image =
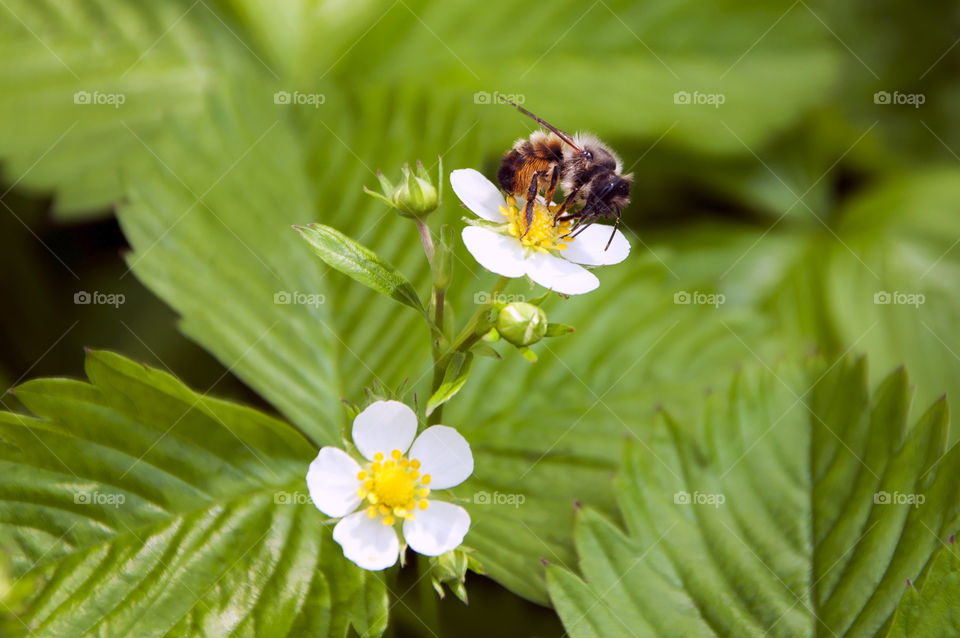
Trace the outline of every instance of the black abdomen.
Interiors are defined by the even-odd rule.
[[[512,149],[504,155],[497,175],[500,186],[505,192],[510,193],[516,192],[514,186],[517,178],[520,174],[524,164],[524,159],[516,149]]]

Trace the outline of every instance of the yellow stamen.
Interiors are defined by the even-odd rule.
[[[371,518],[380,518],[385,525],[392,525],[398,520],[412,520],[414,511],[427,509],[427,501],[423,499],[431,490],[424,486],[430,483],[430,475],[420,475],[421,463],[416,459],[407,459],[399,449],[393,449],[387,459],[382,451],[373,455],[375,460],[357,474],[358,479],[361,483],[357,490],[358,497],[367,501],[369,505],[365,507],[366,514]]]
[[[573,238],[564,236],[570,232],[571,221],[553,223],[560,205],[551,202],[547,204],[539,199],[535,200],[533,207],[533,214],[529,229],[527,229],[525,214],[525,205],[522,201],[518,204],[516,198],[508,197],[507,201],[508,207],[501,206],[500,211],[508,220],[508,231],[514,237],[519,239],[524,247],[544,252],[552,250],[565,250]]]

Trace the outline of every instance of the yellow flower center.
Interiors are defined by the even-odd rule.
[[[416,510],[425,510],[428,506],[430,475],[419,475],[420,462],[415,459],[407,459],[400,450],[393,450],[390,459],[384,460],[384,454],[379,452],[374,455],[374,460],[356,476],[362,485],[357,489],[358,497],[367,501],[366,513],[371,518],[381,517],[383,524],[392,526],[397,519],[412,520]]]
[[[573,239],[565,236],[570,232],[571,221],[566,221],[554,224],[554,220],[559,205],[553,202],[546,204],[539,199],[535,200],[533,208],[533,217],[528,231],[526,224],[526,220],[523,207],[518,208],[516,197],[507,197],[507,207],[501,206],[499,210],[508,220],[508,229],[510,234],[520,240],[524,247],[535,249],[544,252],[552,250],[564,250]]]

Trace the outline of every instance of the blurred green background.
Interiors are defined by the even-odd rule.
[[[543,511],[571,513],[575,498],[614,511],[606,478],[617,468],[624,435],[643,437],[659,405],[691,418],[698,409],[687,397],[720,386],[738,365],[818,352],[827,357],[866,352],[873,378],[907,363],[920,407],[960,387],[960,122],[960,7],[955,3],[758,1],[688,2],[485,2],[261,0],[2,0],[0,9],[0,155],[2,160],[0,381],[4,388],[34,376],[82,374],[82,347],[108,348],[173,372],[192,387],[280,413],[306,431],[319,421],[332,432],[343,418],[336,404],[312,404],[313,374],[352,400],[376,377],[393,386],[430,368],[421,325],[380,298],[317,266],[288,225],[318,221],[335,226],[385,255],[416,283],[428,272],[411,226],[360,192],[379,168],[393,176],[403,162],[443,156],[445,168],[476,167],[493,178],[500,154],[534,125],[497,99],[505,94],[564,130],[594,132],[618,151],[635,178],[632,204],[623,214],[634,252],[626,264],[603,270],[599,292],[550,306],[551,319],[577,325],[577,338],[543,345],[536,367],[512,356],[498,368],[485,361],[446,416],[472,430],[480,480],[498,488],[520,483],[548,504],[476,531],[482,548],[517,540],[517,567],[508,553],[491,575],[517,593],[544,604],[544,588],[522,575],[545,560],[571,562],[569,537]],[[486,635],[495,620],[500,635],[562,635],[552,612],[516,597],[489,580],[470,578],[471,606],[444,600],[434,629]],[[461,248],[452,301],[467,315],[474,296],[492,283]],[[320,291],[329,299],[320,310],[275,306],[271,295],[279,290]],[[723,294],[720,308],[673,302],[681,291]],[[430,223],[458,223],[463,212],[450,192]],[[124,295],[120,306],[74,303],[80,291]],[[399,609],[396,635],[430,633]]]

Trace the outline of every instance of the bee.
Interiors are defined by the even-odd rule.
[[[621,220],[621,210],[630,203],[629,193],[633,175],[621,175],[622,164],[618,156],[602,142],[593,136],[582,134],[570,136],[512,101],[506,101],[548,130],[537,130],[528,137],[519,139],[503,157],[498,173],[498,180],[503,190],[512,196],[525,198],[526,234],[533,220],[533,203],[542,190],[546,202],[551,202],[559,185],[565,196],[554,217],[553,224],[573,220],[573,225],[566,237],[574,237],[600,218],[615,218],[613,229],[605,249],[609,248]]]

